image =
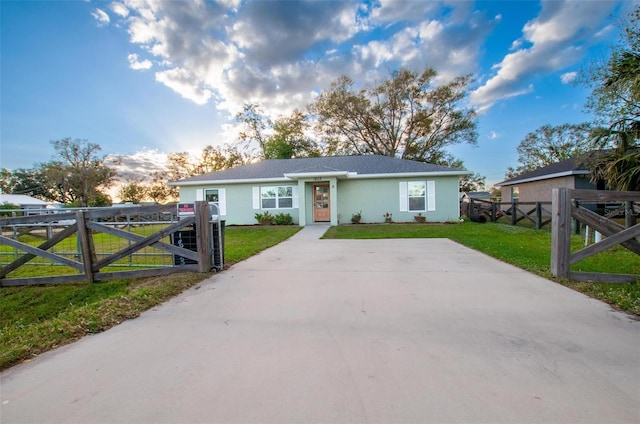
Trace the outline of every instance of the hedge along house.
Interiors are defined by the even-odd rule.
[[[229,225],[256,224],[255,213],[290,214],[294,223],[303,226],[315,223],[328,223],[332,225],[351,222],[352,215],[361,212],[363,222],[383,222],[385,213],[391,213],[395,222],[414,222],[414,216],[420,213],[430,222],[445,222],[459,219],[459,178],[471,172],[437,165],[382,156],[368,155],[364,156],[341,156],[266,160],[221,171],[193,177],[169,183],[179,187],[180,203],[189,203],[202,200],[217,204],[222,218]]]

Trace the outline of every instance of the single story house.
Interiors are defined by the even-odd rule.
[[[44,209],[50,204],[47,202],[27,195],[19,194],[0,194],[0,205],[16,205],[20,209]]]
[[[321,222],[333,225],[350,222],[353,215],[361,212],[362,222],[384,222],[384,215],[390,213],[394,222],[414,222],[414,216],[420,213],[430,222],[445,222],[459,219],[459,180],[461,176],[470,174],[468,171],[420,162],[375,155],[341,156],[266,160],[221,171],[193,177],[168,183],[179,188],[180,203],[189,203],[202,200],[217,204],[222,218],[229,225],[256,224],[255,214],[267,212],[273,215],[282,213],[291,215],[294,223],[302,226]]]
[[[588,189],[597,189],[601,190],[605,188],[603,182],[593,183],[590,177],[590,172],[585,164],[585,157],[573,157],[520,175],[496,184],[501,190],[502,202],[511,202],[514,197],[521,202],[551,202],[552,188]]]
[[[461,202],[469,202],[473,199],[474,200],[482,200],[491,201],[492,196],[490,192],[466,192],[461,194]]]

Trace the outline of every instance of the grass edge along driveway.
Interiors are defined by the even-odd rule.
[[[0,370],[30,359],[42,353],[77,340],[86,335],[102,332],[128,319],[135,318],[143,312],[156,306],[210,277],[211,273],[181,273],[164,276],[134,279],[120,279],[94,283],[68,284],[39,286],[7,287],[0,288]],[[225,229],[225,267],[246,259],[290,237],[302,228],[295,226],[275,226],[271,227],[257,226],[238,227],[230,226]]]
[[[188,273],[141,279],[116,280],[91,284],[73,284],[49,286],[6,288],[0,289],[0,369],[4,369],[44,352],[74,341],[88,334],[98,333],[140,314],[208,278],[211,274]],[[481,224],[466,222],[461,224],[408,224],[342,225],[328,230],[324,238],[448,238],[496,258],[604,301],[618,309],[640,316],[640,284],[608,284],[580,283],[552,278],[549,269],[551,237],[548,232],[500,224]],[[240,227],[226,227],[225,258],[227,266],[245,259],[292,236],[301,228],[290,226],[262,227],[258,226]],[[585,271],[640,273],[640,257],[622,248],[604,253],[581,265]],[[578,246],[581,241],[578,237],[575,242]]]
[[[343,239],[417,238],[446,238],[510,264],[605,302],[617,309],[634,315],[640,320],[640,281],[627,284],[587,283],[552,277],[550,270],[551,232],[495,223],[480,224],[467,221],[463,223],[439,224],[375,224],[343,225],[332,227],[325,233],[324,238]],[[598,272],[632,274],[640,274],[640,256],[620,246],[618,246],[573,265],[571,270]],[[572,238],[572,251],[579,249],[584,241],[579,235]]]

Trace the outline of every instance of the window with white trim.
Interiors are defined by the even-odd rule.
[[[399,184],[399,210],[402,212],[413,212],[436,211],[436,186],[435,181],[431,180],[425,181],[401,181]]]
[[[288,209],[293,208],[293,199],[294,195],[293,190],[293,186],[264,186],[260,188],[261,209]]]
[[[408,205],[408,211],[426,211],[426,181],[410,181],[407,183]]]
[[[222,188],[206,188],[202,189],[196,189],[196,201],[207,201],[208,203],[218,205],[215,213],[219,213],[221,215],[226,215],[226,189]]]

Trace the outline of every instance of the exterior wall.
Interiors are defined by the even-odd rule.
[[[573,189],[577,188],[584,189],[595,189],[595,185],[589,182],[588,177],[576,176],[567,176],[563,177],[524,183],[511,186],[504,186],[501,188],[502,194],[502,202],[511,202],[511,193],[513,187],[518,187],[519,191],[518,201],[522,202],[535,202],[537,201],[550,202],[553,188],[568,188]]]
[[[446,177],[398,178],[364,179],[351,179],[338,180],[334,178],[319,180],[305,180],[263,184],[254,183],[246,184],[232,184],[216,186],[190,186],[180,187],[180,202],[185,203],[195,202],[197,198],[196,191],[204,189],[225,189],[226,199],[226,214],[220,217],[226,221],[226,225],[246,225],[257,224],[254,214],[265,210],[253,210],[253,186],[297,186],[299,207],[286,209],[267,209],[271,214],[288,213],[292,216],[294,224],[305,225],[314,224],[312,203],[313,199],[312,187],[314,183],[330,182],[331,225],[350,223],[353,214],[362,211],[362,222],[384,222],[384,213],[391,213],[395,222],[414,222],[414,217],[418,212],[400,212],[400,190],[399,185],[401,181],[434,181],[436,193],[435,198],[435,211],[423,211],[422,215],[430,222],[441,222],[459,220],[459,205],[458,176]]]
[[[273,215],[281,213],[287,213],[291,215],[295,224],[299,223],[299,213],[298,208],[274,209],[253,209],[253,187],[262,186],[297,186],[295,182],[260,184],[255,183],[251,184],[236,184],[209,186],[192,186],[180,187],[180,202],[185,203],[196,202],[196,190],[209,189],[225,189],[226,195],[226,215],[221,216],[221,219],[225,220],[227,225],[247,225],[256,224],[255,214],[268,211]]]
[[[411,211],[407,212],[400,212],[400,201],[399,182],[404,181],[435,181],[436,197],[435,201],[436,211],[423,211],[422,215],[426,217],[428,222],[439,222],[454,221],[459,219],[459,186],[458,177],[424,177],[422,178],[398,178],[350,180],[341,180],[338,193],[338,223],[350,223],[352,215],[362,211],[362,222],[384,222],[384,214],[388,212],[392,214],[393,222],[415,222],[414,217],[418,212]]]

